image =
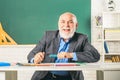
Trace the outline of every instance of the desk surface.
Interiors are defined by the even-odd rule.
[[[79,70],[120,70],[120,63],[110,63],[106,64],[98,63],[85,63],[87,64],[82,64],[79,66],[10,66],[0,67],[0,71],[10,71],[8,70],[12,71],[27,70],[33,70],[40,71],[44,71],[57,70],[55,71],[62,70],[74,71]]]

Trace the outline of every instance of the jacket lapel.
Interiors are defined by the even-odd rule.
[[[71,41],[68,51],[69,52],[73,52],[76,44],[77,44],[77,41]]]
[[[54,54],[57,54],[58,52],[60,39],[59,38],[55,38],[54,40],[53,47],[54,49],[53,50]]]
[[[58,52],[60,39],[59,35],[57,35],[57,36],[53,41],[53,54],[57,54]],[[52,58],[53,63],[55,59],[56,58]]]
[[[77,44],[77,37],[75,36],[76,32],[72,38],[71,37],[70,44],[68,52],[73,52],[75,47]]]
[[[77,41],[75,35],[71,40],[70,45],[68,51],[69,52],[74,52],[75,48],[76,44],[77,46]],[[72,60],[72,58],[70,58],[69,57],[68,62],[71,62]],[[74,38],[74,39],[73,40],[73,38]]]

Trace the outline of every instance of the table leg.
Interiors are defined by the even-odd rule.
[[[17,80],[17,71],[5,71],[5,79],[8,80]]]

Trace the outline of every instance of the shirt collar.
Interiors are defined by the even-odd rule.
[[[71,39],[71,38],[67,40],[69,41],[65,42],[64,40],[61,36],[60,38],[60,42],[61,41],[67,43],[69,43]]]

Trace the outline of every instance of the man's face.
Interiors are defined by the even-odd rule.
[[[61,16],[58,23],[60,34],[61,37],[67,39],[71,38],[74,34],[74,32],[75,32],[77,27],[77,23],[74,18],[76,17],[74,17],[70,14],[65,14]]]

